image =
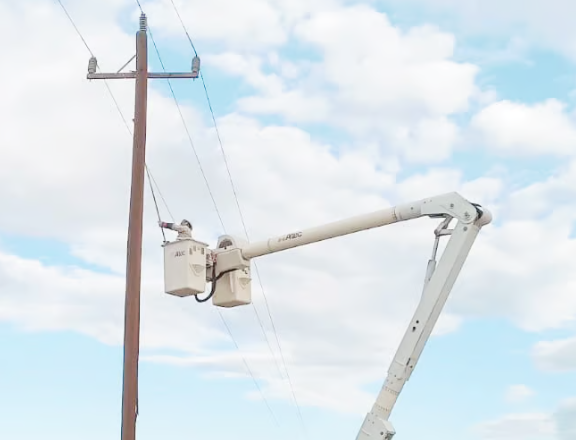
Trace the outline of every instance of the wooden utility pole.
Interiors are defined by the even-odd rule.
[[[138,410],[138,366],[140,338],[140,310],[143,219],[147,109],[147,90],[148,78],[197,78],[199,74],[199,60],[196,56],[192,63],[192,71],[183,73],[148,73],[147,22],[145,14],[141,14],[139,30],[136,34],[136,72],[120,72],[134,57],[116,73],[96,73],[97,61],[95,57],[90,58],[87,79],[135,79],[135,99],[132,170],[127,251],[124,338],[122,413],[121,440],[136,440],[136,421]]]

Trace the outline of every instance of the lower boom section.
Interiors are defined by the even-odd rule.
[[[392,425],[389,421],[380,418],[372,413],[368,413],[366,416],[358,434],[355,440],[392,440],[396,432]]]

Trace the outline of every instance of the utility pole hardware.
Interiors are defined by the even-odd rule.
[[[145,14],[141,14],[139,22],[139,30],[136,34],[136,54],[117,73],[97,73],[97,58],[90,57],[87,79],[135,79],[135,100],[131,188],[128,233],[126,280],[124,338],[123,379],[121,440],[136,440],[136,420],[138,412],[138,365],[140,338],[140,309],[142,241],[144,193],[147,104],[147,90],[148,78],[174,79],[183,78],[197,79],[199,75],[200,61],[196,55],[193,60],[191,72],[177,73],[156,73],[148,72],[147,21]],[[136,71],[128,72],[120,72],[135,58],[136,60]]]

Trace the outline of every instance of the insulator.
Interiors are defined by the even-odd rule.
[[[140,31],[146,31],[147,29],[147,19],[145,14],[143,13],[142,13],[139,20]]]
[[[195,56],[192,61],[192,69],[191,67],[192,73],[194,78],[197,78],[199,76],[200,68],[200,58],[197,56]]]
[[[92,74],[96,73],[97,65],[97,61],[96,57],[92,56],[89,61],[88,69],[88,73],[91,74]]]

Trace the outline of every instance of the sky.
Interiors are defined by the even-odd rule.
[[[201,58],[203,80],[149,80],[147,159],[162,221],[190,219],[195,237],[214,246],[219,235],[228,234],[258,240],[454,190],[491,210],[495,220],[481,231],[430,340],[391,417],[399,440],[567,440],[576,438],[576,247],[574,224],[576,217],[576,29],[573,25],[576,3],[571,1],[373,0],[244,0],[142,0],[148,18],[150,71],[188,71],[194,54],[187,32]],[[3,67],[0,71],[0,348],[0,435],[9,440],[115,439],[120,437],[124,283],[131,158],[134,85],[132,80],[88,81],[86,75],[91,50],[103,72],[116,72],[134,53],[139,7],[133,0],[62,0],[79,33],[56,0],[0,1]],[[437,221],[426,219],[394,225],[258,258],[253,273],[253,305],[225,310],[164,294],[162,236],[149,186],[145,199],[138,439],[353,440],[384,380],[390,362],[418,302]]]

